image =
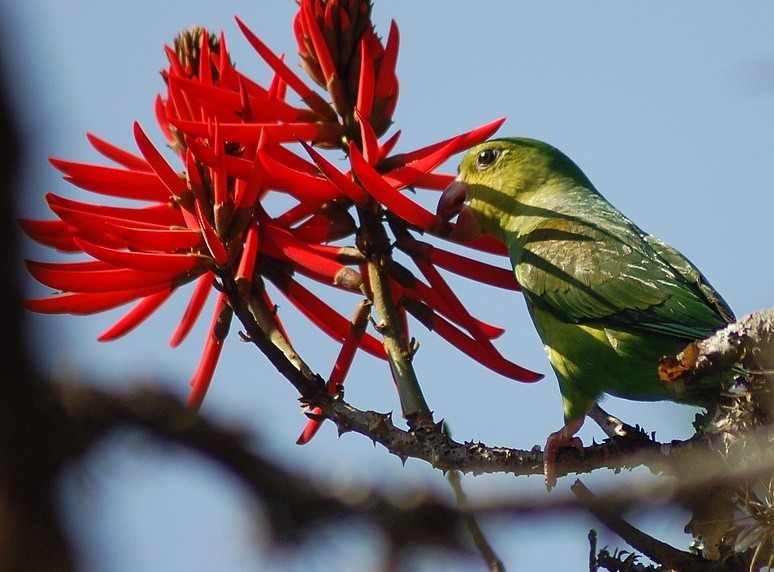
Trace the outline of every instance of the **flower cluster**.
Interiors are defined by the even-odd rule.
[[[45,198],[58,220],[46,221],[25,220],[20,223],[31,238],[60,251],[85,254],[89,259],[72,262],[27,262],[29,272],[56,294],[26,302],[36,312],[86,314],[136,302],[126,315],[102,334],[100,340],[112,340],[129,332],[157,309],[183,284],[194,283],[189,303],[169,343],[175,347],[187,336],[212,292],[218,298],[200,363],[191,381],[190,406],[200,406],[211,380],[235,311],[224,283],[233,281],[265,335],[305,367],[291,349],[286,331],[264,284],[269,281],[318,328],[342,344],[327,385],[330,392],[338,390],[358,349],[386,359],[382,341],[367,331],[372,289],[365,266],[374,255],[385,261],[394,303],[470,356],[503,375],[527,382],[539,377],[502,357],[491,341],[503,331],[472,317],[438,271],[438,267],[505,288],[517,289],[511,272],[415,240],[414,232],[437,233],[448,224],[401,192],[407,188],[443,189],[453,178],[434,170],[449,157],[487,138],[499,127],[501,120],[415,151],[392,155],[400,132],[382,141],[397,101],[398,84],[395,72],[399,31],[393,22],[385,45],[373,31],[370,2],[362,0],[301,0],[294,28],[303,67],[327,97],[308,85],[240,20],[236,20],[249,43],[274,72],[273,80],[265,87],[243,75],[233,65],[222,33],[219,38],[198,27],[182,34],[167,51],[169,66],[163,73],[167,92],[156,100],[157,123],[180,164],[172,166],[136,122],[133,129],[138,153],[123,150],[89,133],[89,142],[113,167],[50,159],[67,181],[88,191],[128,201],[126,207],[85,203],[50,194]],[[300,276],[357,294],[353,318],[344,317],[302,284]],[[272,216],[265,209],[266,198],[275,192],[291,196],[295,204]],[[363,219],[377,220],[382,233],[394,237],[385,244],[364,239]],[[338,149],[348,157],[349,170],[341,171],[317,149]],[[421,277],[391,259],[393,245],[411,256]],[[483,240],[473,246],[500,253],[502,246]],[[311,438],[319,422],[312,420],[300,440]]]

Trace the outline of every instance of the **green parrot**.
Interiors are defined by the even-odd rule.
[[[578,166],[558,149],[540,141],[523,138],[505,138],[488,141],[470,149],[461,161],[458,178],[442,193],[437,213],[448,221],[458,216],[451,238],[465,241],[485,232],[503,241],[508,250],[515,276],[523,291],[527,307],[559,382],[564,408],[565,427],[549,436],[544,451],[544,472],[549,490],[555,483],[555,461],[558,448],[571,445],[582,451],[582,443],[575,435],[603,393],[641,401],[667,400],[698,405],[707,404],[707,391],[661,381],[656,370],[661,356],[677,354],[692,340],[703,338],[735,319],[730,308],[691,262],[670,246],[640,229],[602,197]]]

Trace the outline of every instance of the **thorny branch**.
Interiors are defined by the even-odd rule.
[[[664,444],[647,437],[644,432],[618,423],[600,410],[594,413],[611,424],[608,442],[584,448],[583,457],[571,450],[561,452],[557,460],[557,474],[590,472],[602,466],[616,470],[644,465],[654,472],[677,477],[676,481],[661,486],[660,498],[669,503],[710,489],[725,492],[717,502],[730,504],[735,490],[744,490],[745,483],[772,475],[774,456],[768,454],[771,437],[767,428],[771,409],[769,393],[771,371],[772,323],[773,311],[765,311],[746,317],[706,341],[693,345],[671,361],[663,360],[662,376],[667,363],[671,368],[669,381],[682,377],[687,384],[708,376],[724,377],[730,380],[724,387],[737,395],[728,395],[697,425],[698,433],[693,439]],[[487,447],[480,443],[457,443],[444,434],[440,425],[422,424],[406,431],[394,426],[390,415],[358,410],[341,399],[320,391],[315,383],[315,391],[301,396],[305,405],[318,407],[322,417],[333,420],[341,434],[350,430],[368,437],[402,459],[411,458],[421,459],[444,471],[481,473],[508,472],[518,475],[542,473],[542,453],[535,449],[529,451]],[[642,533],[613,513],[615,506],[624,506],[643,499],[637,495],[616,499],[609,497],[602,503],[577,484],[573,490],[584,505],[623,539],[655,561],[678,569],[695,570],[706,569],[707,560],[697,555],[680,551]],[[731,533],[728,522],[706,524],[704,514],[707,508],[688,503],[695,513],[689,528],[697,536],[706,535],[710,540],[705,554],[718,558]],[[728,463],[733,447],[728,438],[737,439],[745,428],[745,448],[762,452],[741,462]],[[712,564],[714,570],[731,570],[750,557],[748,553],[726,555],[722,564]],[[500,569],[502,565],[482,537],[477,547],[492,569]],[[461,503],[459,519],[470,529],[478,526],[472,518],[474,511]],[[752,405],[738,397],[748,391]],[[729,419],[742,422],[728,426]],[[286,366],[274,363],[281,372]],[[235,312],[242,318],[238,303]],[[270,360],[288,358],[275,355]],[[500,505],[494,510],[498,512],[506,507]]]
[[[668,549],[658,543],[651,543],[638,530],[636,534],[620,523],[617,514],[647,500],[658,499],[664,504],[720,483],[730,484],[762,474],[770,474],[774,465],[774,453],[760,465],[723,472],[719,466],[712,475],[700,470],[666,482],[659,478],[634,490],[620,490],[594,495],[576,485],[572,488],[578,499],[557,494],[525,499],[491,499],[486,502],[467,502],[457,508],[430,495],[417,496],[414,491],[406,490],[406,498],[422,498],[421,502],[394,503],[371,491],[355,500],[341,496],[307,478],[290,473],[250,449],[244,434],[239,434],[208,421],[186,409],[176,398],[153,390],[139,390],[125,394],[107,393],[99,390],[65,385],[57,388],[55,394],[70,426],[67,437],[73,456],[86,452],[94,442],[109,432],[125,426],[131,426],[151,433],[162,441],[174,442],[203,455],[233,472],[261,501],[276,540],[286,542],[297,541],[317,525],[352,518],[363,519],[378,529],[394,548],[412,545],[440,545],[465,552],[470,550],[461,539],[460,530],[469,526],[471,514],[479,518],[502,517],[523,517],[538,513],[544,514],[590,510],[625,540],[652,558],[661,557]],[[696,566],[706,560],[692,554],[690,559]],[[496,556],[491,552],[490,564],[497,564]],[[693,461],[684,459],[681,464],[691,465]],[[735,570],[718,566],[714,570]],[[696,452],[699,457],[707,454]]]
[[[399,428],[392,422],[391,415],[357,409],[344,401],[327,393],[320,377],[298,369],[267,339],[265,334],[251,318],[246,305],[238,294],[234,284],[224,278],[224,287],[230,298],[236,314],[246,329],[249,340],[256,344],[278,370],[297,388],[305,405],[321,407],[322,415],[335,423],[340,433],[351,431],[361,434],[380,444],[400,459],[414,458],[423,460],[444,471],[453,470],[476,474],[504,472],[520,475],[542,474],[543,457],[540,449],[524,450],[501,447],[489,447],[481,443],[458,443],[444,434],[439,425],[426,425],[407,431]],[[583,457],[571,449],[561,450],[557,458],[557,475],[580,474],[603,468],[616,470],[629,469],[642,465],[654,472],[677,475],[685,465],[685,457],[700,459],[706,451],[707,443],[699,438],[660,444],[641,432],[629,433],[622,437],[585,447]],[[732,327],[758,320],[754,314],[743,319]]]

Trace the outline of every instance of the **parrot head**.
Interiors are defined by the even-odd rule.
[[[542,142],[525,138],[503,138],[484,142],[469,150],[460,163],[456,180],[449,185],[439,200],[436,213],[447,221],[457,216],[457,223],[449,237],[461,241],[471,240],[482,233],[491,234],[501,239],[508,233],[517,230],[510,227],[520,206],[529,203],[532,197],[549,189],[562,188],[566,185],[555,185],[562,180],[594,188],[583,173],[562,151]]]

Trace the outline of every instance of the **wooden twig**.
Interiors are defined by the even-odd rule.
[[[571,490],[578,500],[604,524],[612,531],[634,548],[651,559],[671,569],[679,570],[683,572],[700,572],[706,570],[706,561],[702,558],[688,552],[679,550],[648,535],[628,523],[612,510],[598,501],[595,496],[579,479],[572,485]]]
[[[451,471],[447,474],[447,478],[454,492],[458,509],[459,509],[464,523],[475,545],[482,557],[488,568],[492,572],[505,572],[505,568],[503,564],[488,541],[483,531],[480,527],[474,515],[471,513],[467,497],[462,488],[461,479],[461,474],[457,471]]]

